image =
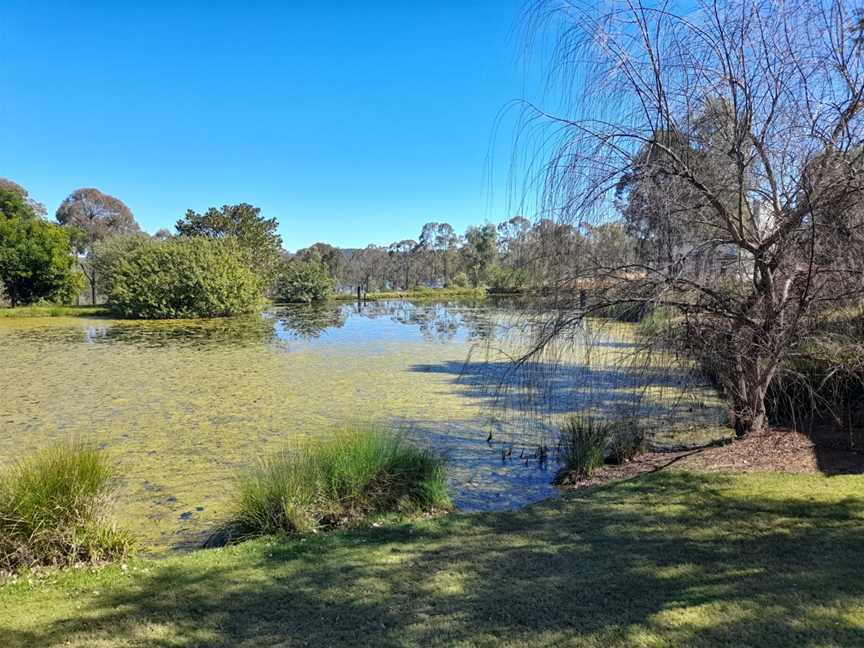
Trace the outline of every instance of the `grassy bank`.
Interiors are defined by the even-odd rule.
[[[353,645],[392,646],[437,645],[482,646],[860,646],[864,637],[864,536],[859,532],[864,521],[864,478],[803,475],[727,475],[667,471],[568,496],[516,512],[444,517],[411,525],[342,531],[301,540],[263,538],[225,549],[201,551],[160,561],[139,561],[98,571],[78,570],[27,579],[0,588],[0,630],[5,646],[174,646]]]
[[[368,293],[364,296],[364,300],[413,299],[443,299],[457,297],[484,298],[487,294],[486,288],[419,288],[414,290],[400,291],[372,292]],[[339,293],[331,297],[334,301],[357,301],[356,293],[348,294]]]
[[[99,306],[73,306],[51,305],[34,305],[32,306],[23,306],[12,308],[0,308],[0,318],[26,318],[49,317],[76,317],[105,316],[109,314],[109,309]]]

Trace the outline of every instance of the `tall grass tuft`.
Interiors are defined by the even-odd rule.
[[[606,447],[612,431],[611,424],[588,415],[578,415],[570,418],[562,427],[560,435],[560,457],[562,465],[557,481],[569,476],[579,478],[587,478],[599,467],[604,464]]]
[[[430,451],[417,448],[403,441],[396,433],[372,427],[351,427],[337,432],[333,437],[318,443],[304,443],[265,461],[239,479],[234,521],[244,535],[283,533],[303,533],[338,527],[368,516],[392,512],[416,512],[451,508],[443,462]]]
[[[13,466],[0,476],[0,569],[8,571],[41,565],[62,566],[83,562],[90,563],[122,558],[130,551],[133,543],[129,534],[114,527],[107,520],[113,474],[104,454],[91,447],[80,444],[69,444],[47,448]]]

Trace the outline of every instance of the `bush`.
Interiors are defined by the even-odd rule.
[[[611,425],[604,421],[600,421],[591,416],[573,416],[563,426],[560,433],[560,454],[562,467],[556,482],[567,476],[574,476],[578,478],[587,478],[599,467],[604,464],[606,447],[610,436]]]
[[[253,312],[262,306],[263,298],[261,282],[248,266],[242,251],[232,239],[213,239],[206,237],[177,237],[165,241],[147,240],[131,247],[111,264],[108,306],[122,317],[157,319],[219,317],[239,315]]]
[[[277,276],[275,292],[278,300],[287,303],[309,303],[326,300],[335,288],[335,282],[326,264],[322,260],[316,249],[308,260],[292,259],[283,264]]]
[[[488,281],[489,291],[493,293],[510,293],[522,291],[528,283],[528,276],[526,271],[521,268],[506,268],[496,265],[490,268],[488,274]]]
[[[264,461],[256,468],[240,479],[234,520],[243,534],[302,533],[337,527],[368,516],[391,512],[413,512],[447,508],[451,506],[446,487],[445,472],[442,461],[429,451],[418,449],[403,442],[396,434],[377,428],[347,428],[324,442],[302,444],[290,451]]]
[[[113,475],[103,453],[83,445],[68,445],[49,448],[14,466],[0,477],[0,568],[10,571],[21,568],[42,565],[62,566],[82,562],[94,563],[124,557],[132,547],[131,537],[107,522],[106,517]]]
[[[71,301],[81,288],[81,277],[75,270],[68,230],[38,218],[27,219],[18,217],[5,219],[0,214],[0,282],[7,298],[13,307],[22,304],[31,304],[44,300]]]
[[[647,445],[647,435],[645,430],[637,421],[625,420],[613,424],[609,443],[611,447],[611,460],[617,464],[627,463],[646,451]]]
[[[463,270],[451,278],[449,285],[450,287],[461,288],[467,288],[469,284],[469,279],[467,275]]]

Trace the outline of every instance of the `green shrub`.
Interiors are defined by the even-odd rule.
[[[277,300],[286,303],[309,303],[326,300],[335,288],[335,282],[327,266],[322,260],[317,250],[313,250],[308,260],[302,260],[295,258],[283,263],[277,275],[275,291]]]
[[[75,268],[68,231],[60,226],[37,218],[4,218],[0,215],[0,283],[6,296],[12,306],[31,304],[44,300],[53,300],[70,303],[82,286],[82,278]]]
[[[587,478],[599,467],[604,464],[606,447],[609,440],[612,428],[609,422],[599,420],[589,415],[572,416],[563,426],[560,433],[560,454],[562,467],[557,480],[567,476],[574,476],[578,478]]]
[[[488,272],[488,281],[489,291],[493,293],[509,293],[518,292],[524,289],[528,284],[528,274],[523,268],[505,268],[498,265],[493,265]]]
[[[124,557],[132,547],[131,536],[108,523],[106,518],[113,476],[104,454],[90,447],[74,444],[48,448],[8,469],[0,478],[0,569],[10,570],[41,565],[63,566],[83,562],[99,562]]]
[[[469,285],[469,280],[468,275],[463,271],[461,271],[452,277],[449,283],[449,287],[462,288],[467,288]]]
[[[647,434],[645,429],[638,421],[628,420],[624,420],[613,423],[609,441],[611,448],[611,460],[617,464],[627,463],[646,451],[647,445]]]
[[[323,442],[302,444],[278,456],[266,460],[239,480],[235,521],[243,534],[302,533],[341,526],[365,517],[390,512],[413,512],[447,508],[451,506],[446,487],[445,471],[442,461],[429,451],[407,444],[394,433],[374,428],[359,427],[342,430]]]
[[[261,282],[248,266],[242,251],[232,239],[213,239],[206,237],[178,237],[163,241],[147,240],[131,247],[114,261],[110,267],[109,307],[123,317],[159,319],[218,317],[238,315],[253,312],[262,306],[263,296]]]

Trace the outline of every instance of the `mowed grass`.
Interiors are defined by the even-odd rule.
[[[669,470],[571,495],[515,512],[448,516],[412,524],[348,530],[301,539],[267,537],[230,547],[91,571],[54,572],[0,588],[0,632],[5,647],[36,646],[429,646],[852,646],[864,646],[864,478],[847,476],[703,474]]]
[[[30,306],[23,306],[12,308],[0,308],[0,318],[33,318],[56,317],[85,317],[104,316],[109,313],[108,308],[97,306],[74,306],[52,305],[34,305]]]

